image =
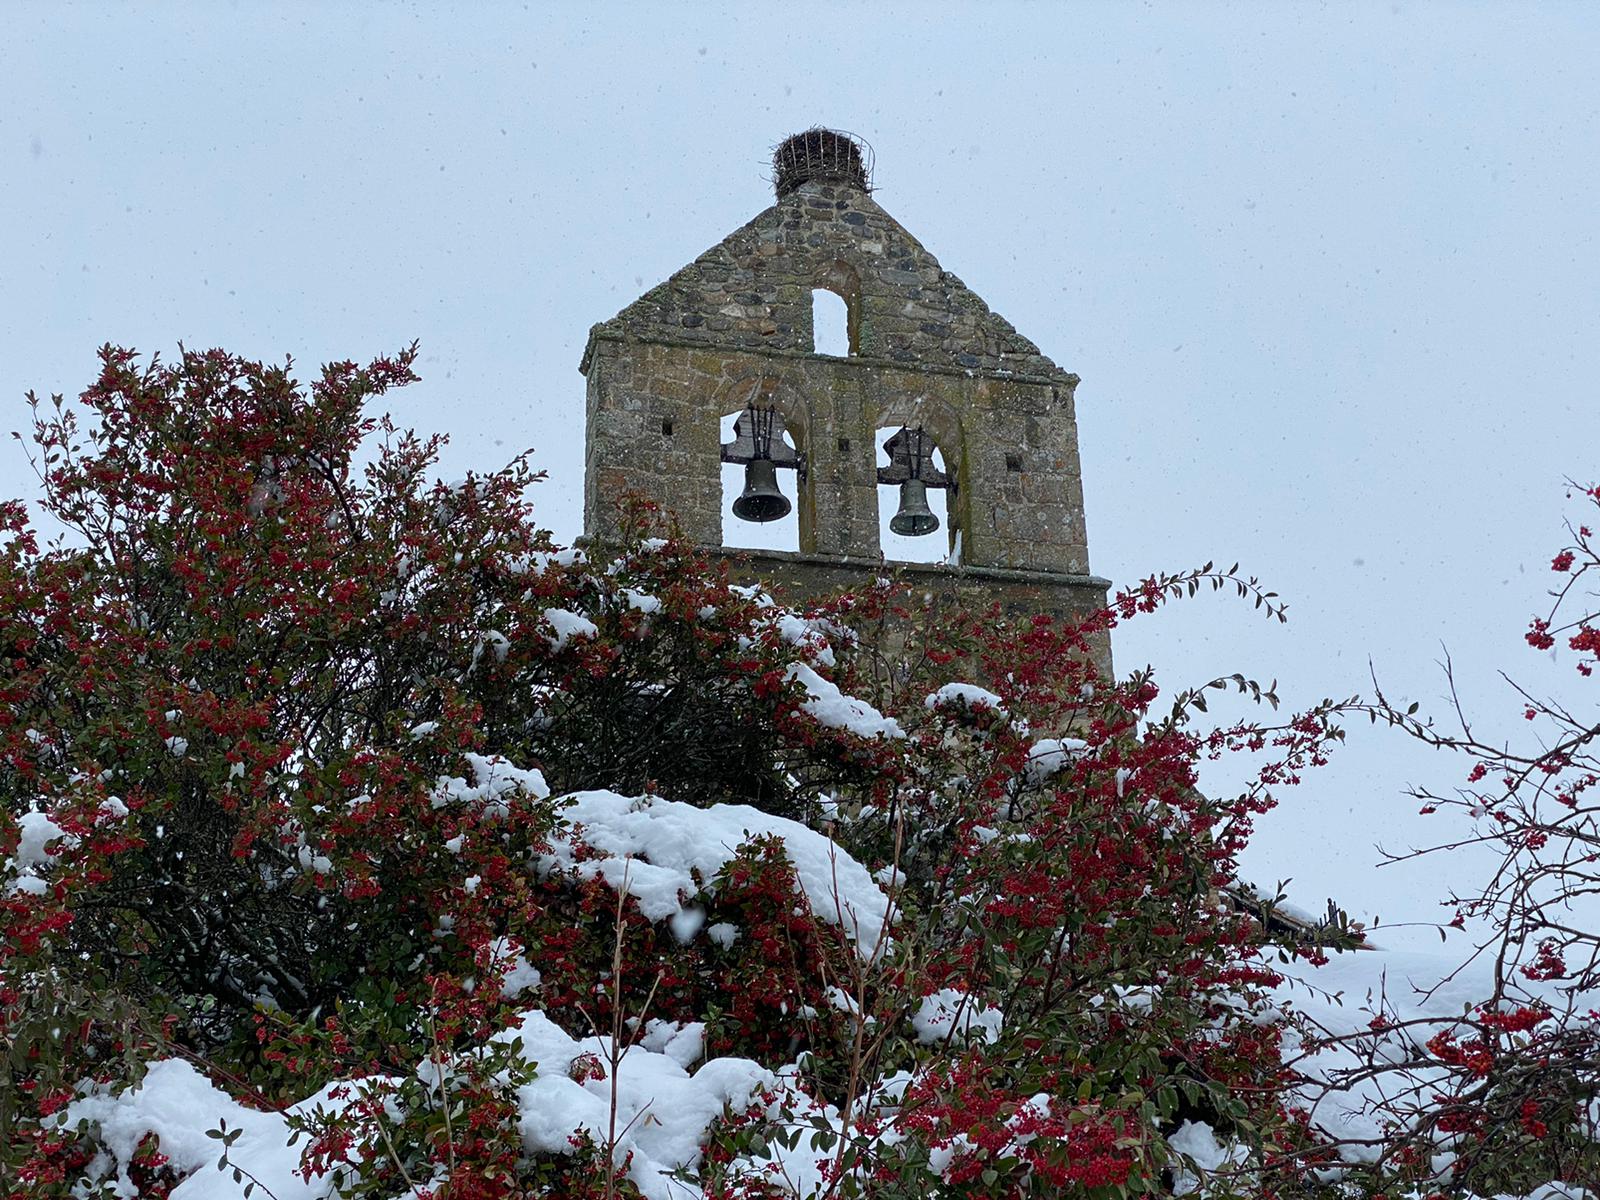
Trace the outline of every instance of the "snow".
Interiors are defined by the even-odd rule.
[[[1074,738],[1047,738],[1034,743],[1030,749],[1026,766],[1026,773],[1030,782],[1041,783],[1064,770],[1070,761],[1088,749],[1087,742]]]
[[[662,606],[661,600],[656,596],[636,589],[624,588],[622,594],[629,608],[647,615],[658,612]]]
[[[838,628],[830,623],[805,618],[784,610],[773,619],[773,625],[782,640],[786,643],[808,650],[812,659],[824,666],[831,667],[835,665],[835,658],[828,635],[839,633]]]
[[[801,823],[745,805],[719,804],[704,808],[651,796],[631,797],[600,790],[574,793],[560,800],[562,821],[577,828],[583,844],[600,855],[579,857],[573,834],[553,834],[544,869],[564,869],[585,878],[602,878],[610,887],[633,897],[647,920],[672,922],[673,932],[686,942],[699,932],[705,914],[690,901],[702,891],[696,875],[708,886],[741,846],[756,836],[771,835],[780,838],[808,903],[821,920],[840,926],[855,940],[864,957],[877,954],[889,925],[890,901],[868,870],[829,839]]]
[[[861,1019],[869,1026],[877,1024],[877,1019],[869,1014],[864,1016],[856,998],[837,985],[829,985],[823,993],[831,1008]]]
[[[47,814],[40,812],[27,812],[18,817],[19,840],[15,854],[6,864],[7,892],[34,895],[44,895],[50,890],[39,869],[48,866],[54,857],[48,847],[54,842],[61,841],[70,845],[75,839],[60,828]]]
[[[315,853],[309,846],[302,844],[297,849],[297,860],[302,868],[323,875],[331,873],[334,865],[328,857]]]
[[[206,1134],[223,1123],[240,1134],[227,1152],[229,1160],[260,1182],[258,1194],[273,1194],[280,1200],[322,1200],[332,1192],[331,1179],[303,1180],[297,1173],[302,1145],[290,1146],[286,1115],[248,1109],[226,1096],[183,1059],[165,1059],[152,1064],[140,1085],[115,1096],[92,1094],[68,1104],[60,1119],[67,1128],[88,1121],[111,1159],[117,1197],[137,1196],[126,1169],[142,1139],[154,1133],[175,1171],[189,1176],[171,1192],[172,1200],[238,1200],[242,1187],[216,1166],[222,1143]],[[707,1130],[727,1109],[746,1110],[763,1089],[778,1085],[777,1077],[748,1059],[713,1059],[692,1073],[689,1068],[704,1055],[704,1026],[652,1021],[639,1045],[624,1048],[616,1075],[615,1162],[632,1157],[628,1175],[649,1200],[683,1200],[700,1191],[668,1178],[669,1173],[698,1167]],[[520,1039],[522,1057],[537,1064],[538,1077],[518,1090],[519,1129],[528,1152],[571,1155],[573,1135],[587,1132],[601,1146],[610,1139],[612,1079],[574,1080],[568,1072],[581,1055],[592,1054],[609,1074],[613,1048],[609,1037],[572,1038],[536,1008],[523,1014],[517,1026],[496,1036],[502,1043]],[[352,1101],[333,1097],[338,1085],[331,1085],[288,1112],[335,1111]],[[424,1064],[419,1068],[425,1079],[449,1073],[448,1064]]]
[[[590,638],[598,635],[598,629],[593,622],[580,614],[561,608],[545,609],[543,615],[554,631],[547,639],[554,650],[559,651],[565,649],[573,638]]]
[[[773,1070],[744,1058],[705,1059],[705,1029],[699,1022],[648,1021],[613,1073],[614,1046],[606,1036],[572,1036],[534,1007],[502,1039],[518,1038],[539,1074],[517,1090],[520,1134],[529,1153],[571,1155],[575,1134],[606,1143],[615,1134],[617,1158],[647,1200],[695,1200],[700,1190],[669,1176],[698,1168],[710,1127],[724,1115],[759,1103],[775,1114],[774,1092],[820,1128],[840,1128],[840,1113],[799,1093],[794,1064]],[[902,882],[892,865],[870,870],[820,831],[746,805],[696,805],[600,790],[575,793],[556,799],[557,826],[535,868],[605,882],[686,944],[701,936],[726,950],[741,934],[727,921],[707,925],[706,901],[723,869],[753,837],[778,837],[796,873],[796,889],[819,919],[841,927],[869,962],[886,948],[895,908],[887,892]],[[1339,1073],[1360,1064],[1355,1052],[1335,1045],[1300,1058],[1303,1042],[1291,1024],[1284,1051],[1310,1081],[1300,1095],[1316,1126],[1337,1139],[1373,1139],[1382,1132],[1375,1112],[1388,1093],[1429,1086],[1441,1073],[1416,1048],[1492,990],[1486,962],[1460,970],[1457,955],[1365,950],[1335,955],[1322,967],[1295,965],[1261,1019],[1305,1020],[1320,1034],[1378,1036],[1380,1056],[1413,1064],[1391,1077],[1364,1078],[1340,1090]],[[99,1160],[118,1197],[134,1195],[127,1166],[141,1140],[153,1133],[183,1180],[172,1200],[236,1200],[241,1186],[214,1166],[221,1147],[205,1134],[223,1122],[240,1133],[227,1156],[280,1200],[324,1200],[332,1184],[298,1177],[300,1146],[289,1146],[285,1115],[253,1111],[236,1103],[182,1060],[153,1063],[141,1084],[116,1097],[90,1087],[62,1113],[62,1122],[94,1125],[105,1151]],[[551,798],[543,775],[496,756],[467,753],[465,777],[440,776],[432,803],[467,806],[490,818],[507,816],[512,795]],[[938,1052],[961,1041],[998,1042],[1005,1014],[954,987],[924,997],[909,1017],[917,1042]],[[1213,1173],[1224,1183],[1242,1163],[1244,1151],[1201,1122],[1186,1122],[1171,1134],[1177,1195],[1204,1194]],[[868,737],[904,737],[899,725],[799,662],[788,669],[809,695],[802,707],[821,723]],[[0,880],[8,893],[45,894],[52,853],[73,838],[44,812],[17,816],[17,847]],[[772,1143],[765,1158],[729,1164],[732,1177],[779,1179],[799,1197],[824,1187],[817,1152],[804,1132],[795,1150]],[[536,993],[543,978],[521,943],[502,937],[489,946],[507,999]],[[1029,779],[1046,780],[1088,749],[1074,738],[1034,742],[1027,766]],[[1001,709],[997,695],[958,683],[927,696],[926,708]],[[869,1086],[869,1104],[889,1109],[912,1076],[903,1072]],[[1149,989],[1113,987],[1102,1000],[1132,1011],[1149,1007]],[[1392,1021],[1432,1021],[1428,1030],[1373,1035],[1368,1022],[1379,1011]],[[351,1103],[325,1089],[289,1111],[304,1113]],[[321,873],[332,867],[302,836],[296,849],[303,868]],[[858,1016],[855,998],[835,985],[824,993],[833,1008]],[[1569,1200],[1586,1194],[1546,1186],[1526,1200]],[[960,1138],[929,1156],[933,1167],[949,1163],[965,1142]],[[572,1066],[583,1055],[603,1065],[600,1079]],[[101,806],[104,818],[127,816],[127,806],[112,798]],[[571,613],[563,636],[582,636],[588,621]],[[410,732],[422,738],[436,727],[425,722]],[[448,1063],[422,1065],[447,1075]]]
[[[970,1037],[975,1029],[983,1042],[992,1043],[998,1040],[1003,1026],[1003,1013],[999,1009],[983,1005],[968,994],[957,989],[946,988],[926,996],[910,1020],[921,1044],[932,1044],[949,1040],[956,1031],[963,1037]]]
[[[669,925],[674,935],[680,943],[687,944],[699,933],[705,922],[704,910],[696,907],[684,908],[669,918]]]
[[[1386,1097],[1420,1085],[1424,1094],[1442,1073],[1419,1048],[1437,1031],[1444,1028],[1493,992],[1493,965],[1486,958],[1462,967],[1461,958],[1447,953],[1370,950],[1334,954],[1324,967],[1301,965],[1285,970],[1286,981],[1273,991],[1273,999],[1281,1009],[1295,1011],[1312,1023],[1316,1035],[1370,1034],[1369,1023],[1380,1010],[1392,1022],[1422,1021],[1430,1024],[1379,1035],[1378,1055],[1396,1064],[1411,1062],[1405,1069],[1374,1078],[1360,1078],[1348,1088],[1327,1088],[1315,1082],[1304,1089],[1303,1099],[1316,1125],[1335,1137],[1357,1139],[1379,1137],[1383,1127],[1373,1108]],[[1296,1065],[1314,1081],[1335,1081],[1339,1072],[1359,1067],[1361,1060],[1355,1050],[1336,1045],[1311,1053]],[[1528,999],[1543,997],[1557,1012],[1565,1006],[1554,986],[1523,983]],[[1301,1039],[1291,1031],[1283,1041],[1286,1061],[1301,1053]],[[1595,997],[1578,997],[1578,1008],[1594,1007]],[[1556,1198],[1562,1192],[1533,1194]]]
[[[653,1027],[642,1043],[625,1049],[614,1079],[589,1079],[579,1084],[568,1074],[575,1059],[592,1053],[609,1073],[614,1045],[608,1036],[592,1036],[579,1040],[568,1035],[539,1010],[531,1010],[516,1029],[497,1036],[502,1040],[521,1039],[523,1056],[539,1064],[539,1077],[519,1089],[520,1127],[526,1149],[536,1153],[572,1154],[574,1134],[584,1133],[603,1146],[615,1128],[614,1162],[632,1157],[627,1175],[649,1200],[676,1200],[699,1195],[699,1190],[668,1178],[669,1173],[698,1167],[705,1130],[728,1109],[746,1110],[762,1089],[775,1086],[778,1078],[749,1059],[721,1058],[706,1063],[691,1075],[684,1063],[696,1061],[703,1046],[703,1027],[697,1024],[665,1030]],[[614,1127],[611,1115],[612,1087],[617,1102]]]
[[[1446,1027],[1492,991],[1492,966],[1485,961],[1462,968],[1460,958],[1447,954],[1366,950],[1334,954],[1323,967],[1300,964],[1285,970],[1289,978],[1272,993],[1276,1006],[1265,1016],[1296,1015],[1311,1022],[1316,1034],[1376,1036],[1380,1060],[1409,1065],[1389,1076],[1360,1077],[1348,1088],[1327,1087],[1342,1071],[1360,1067],[1361,1060],[1354,1051],[1337,1046],[1317,1050],[1294,1064],[1311,1079],[1300,1095],[1316,1126],[1335,1139],[1380,1138],[1384,1128],[1372,1108],[1387,1095],[1401,1096],[1414,1087],[1424,1096],[1441,1073],[1419,1048],[1438,1030]],[[1194,1169],[1174,1167],[1176,1195],[1205,1194],[1209,1175],[1217,1172],[1222,1193],[1235,1195],[1241,1181],[1228,1178],[1245,1159],[1244,1148],[1219,1138],[1209,1124],[1187,1121],[1169,1136],[1171,1147],[1191,1160]],[[1521,1200],[1589,1200],[1590,1192],[1553,1183],[1536,1188]],[[1373,1033],[1368,1024],[1381,1008],[1391,1020],[1428,1022],[1406,1032]],[[1285,1060],[1295,1061],[1304,1044],[1291,1027],[1284,1037]],[[1352,1162],[1377,1151],[1349,1144],[1341,1152]],[[1449,1163],[1448,1153],[1435,1157],[1435,1166],[1443,1171]],[[1496,1200],[1519,1200],[1506,1194]]]
[[[1006,710],[1000,697],[991,691],[968,683],[953,682],[945,684],[925,698],[924,705],[929,711],[944,707],[959,707],[971,711],[991,710],[1005,716]]]
[[[510,962],[503,975],[502,994],[506,999],[515,999],[525,992],[538,987],[542,981],[542,973],[525,958],[522,946],[513,939],[502,937],[490,944],[491,958],[497,963]]]
[[[865,701],[846,695],[834,684],[803,663],[792,663],[786,668],[785,679],[800,681],[810,695],[800,708],[825,726],[846,730],[864,738],[878,737],[896,739],[905,737],[904,731],[893,718],[886,717]]]
[[[477,664],[486,648],[497,663],[503,663],[508,655],[510,643],[505,634],[498,630],[486,629],[479,634],[473,653],[473,665]]]
[[[507,560],[506,567],[511,574],[525,574],[542,575],[552,566],[565,567],[580,564],[587,560],[583,550],[575,548],[552,552],[540,551],[514,556]]]
[[[1186,1121],[1168,1139],[1172,1148],[1192,1160],[1200,1175],[1181,1166],[1174,1166],[1174,1193],[1181,1196],[1190,1194],[1199,1189],[1207,1176],[1213,1173],[1235,1167],[1243,1160],[1243,1148],[1225,1146],[1219,1142],[1212,1127],[1204,1122]]]
[[[801,1137],[793,1150],[771,1141],[761,1158],[740,1158],[726,1166],[732,1178],[775,1182],[797,1197],[812,1197],[826,1189],[812,1130],[841,1128],[838,1110],[810,1100],[795,1088],[796,1067],[770,1069],[744,1058],[705,1059],[704,1024],[648,1019],[634,1045],[618,1048],[605,1035],[573,1036],[539,1008],[530,1008],[497,1041],[520,1043],[520,1055],[536,1066],[537,1076],[517,1089],[518,1130],[529,1154],[570,1156],[584,1134],[600,1147],[613,1142],[614,1158],[647,1200],[700,1200],[701,1189],[671,1176],[699,1170],[710,1129],[725,1115],[759,1108],[771,1117],[786,1103]],[[117,1197],[135,1196],[126,1168],[141,1140],[154,1133],[177,1173],[189,1175],[172,1191],[172,1200],[237,1200],[241,1186],[215,1165],[221,1147],[206,1131],[225,1125],[240,1132],[227,1156],[280,1200],[326,1200],[331,1181],[299,1178],[299,1145],[289,1146],[286,1115],[246,1109],[210,1083],[185,1060],[169,1059],[152,1064],[141,1084],[116,1096],[91,1090],[67,1106],[59,1118],[66,1128],[86,1121],[104,1149],[100,1161]],[[1442,979],[1454,962],[1440,955],[1364,953],[1343,954],[1281,989],[1279,999],[1337,1030],[1364,1027],[1367,992],[1386,985],[1401,1015],[1456,1016],[1465,1000],[1481,994],[1481,980],[1457,980],[1426,997],[1411,991],[1412,984],[1426,988]],[[1204,1195],[1213,1175],[1224,1189],[1239,1186],[1232,1172],[1244,1163],[1244,1151],[1203,1122],[1187,1121],[1171,1133],[1176,1195]],[[1002,1027],[1002,1015],[953,988],[927,996],[911,1019],[922,1044],[940,1043],[955,1029],[993,1041]],[[869,1087],[864,1110],[884,1113],[883,1144],[898,1140],[892,1113],[914,1075],[900,1070]],[[289,1109],[289,1114],[338,1109],[352,1099],[333,1084]],[[1583,1190],[1550,1184],[1530,1192],[1524,1200],[1586,1200]],[[930,1154],[930,1167],[941,1171],[971,1144],[962,1135]],[[503,940],[494,947],[497,957],[512,956],[537,986],[537,975],[515,943]],[[417,1069],[424,1080],[449,1077],[452,1064],[424,1062]],[[604,816],[606,793],[590,793],[575,805]],[[1359,1127],[1330,1124],[1332,1110],[1324,1105],[1314,1116],[1332,1132],[1349,1134]],[[844,1011],[855,1011],[851,997],[833,988],[829,1000]],[[1052,1097],[1040,1094],[1025,1104],[1048,1111]],[[581,1058],[590,1070],[574,1070]]]
[[[78,1099],[64,1109],[61,1123],[68,1128],[83,1120],[98,1127],[101,1142],[114,1159],[115,1196],[132,1197],[139,1195],[126,1170],[136,1148],[147,1135],[154,1134],[176,1173],[193,1173],[171,1192],[171,1200],[238,1200],[242,1186],[233,1182],[231,1173],[216,1169],[221,1143],[205,1134],[222,1123],[241,1132],[228,1152],[229,1160],[246,1171],[281,1200],[320,1200],[331,1191],[327,1180],[304,1181],[297,1175],[301,1146],[288,1146],[288,1127],[283,1115],[245,1108],[209,1082],[190,1063],[176,1058],[153,1062],[140,1085],[116,1097],[94,1094]],[[291,1112],[307,1112],[318,1104],[329,1105],[326,1090],[292,1108]]]
[[[645,1033],[638,1043],[647,1050],[664,1054],[686,1069],[692,1068],[704,1055],[705,1027],[702,1022],[680,1022],[657,1019],[646,1021]]]
[[[463,777],[441,776],[436,782],[431,803],[435,809],[457,804],[479,809],[486,818],[504,817],[510,813],[504,798],[509,795],[526,794],[538,799],[548,798],[551,792],[541,772],[536,769],[519,769],[502,757],[481,755],[468,752],[464,755],[475,781],[470,785]]]

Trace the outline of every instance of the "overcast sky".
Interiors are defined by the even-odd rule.
[[[1279,680],[1290,703],[1366,689],[1369,658],[1396,693],[1442,711],[1441,646],[1454,653],[1470,705],[1516,737],[1526,733],[1496,668],[1549,690],[1571,675],[1521,645],[1562,537],[1563,478],[1599,476],[1600,8],[1577,4],[792,6],[25,4],[0,11],[0,427],[21,428],[25,390],[76,392],[90,381],[102,341],[162,351],[215,345],[262,358],[368,358],[421,338],[423,382],[393,398],[400,421],[451,435],[447,476],[535,447],[543,520],[566,539],[579,533],[583,391],[577,367],[587,330],[770,204],[769,147],[815,122],[856,131],[875,147],[877,199],[942,261],[1082,383],[1078,395],[1092,568],[1119,581],[1212,559],[1241,562],[1291,600],[1287,628],[1220,597],[1190,601],[1118,633],[1119,667],[1154,663],[1168,688],[1235,670]],[[1428,915],[1443,876],[1469,881],[1467,864],[1374,870],[1374,845],[1456,833],[1399,794],[1407,781],[1457,782],[1461,766],[1360,728],[1336,763],[1264,821],[1246,868],[1314,908],[1334,894],[1359,916]],[[0,492],[27,492],[20,458],[0,449]]]

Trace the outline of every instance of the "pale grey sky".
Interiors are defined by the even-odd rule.
[[[1522,734],[1496,667],[1548,688],[1567,678],[1520,645],[1561,535],[1563,476],[1595,476],[1599,415],[1600,9],[1578,4],[597,5],[5,3],[0,8],[0,430],[23,425],[22,392],[77,391],[89,381],[101,341],[160,351],[217,345],[262,358],[368,357],[421,338],[423,383],[393,398],[400,421],[451,434],[447,475],[536,447],[543,519],[565,538],[578,533],[583,399],[577,364],[588,329],[766,206],[769,146],[813,122],[855,130],[876,147],[878,201],[1060,365],[1077,372],[1092,567],[1119,581],[1216,558],[1255,570],[1292,602],[1286,628],[1219,597],[1183,603],[1118,635],[1119,666],[1153,662],[1169,687],[1235,670],[1279,680],[1291,703],[1364,689],[1369,657],[1396,692],[1438,708],[1440,645],[1450,647],[1474,705]],[[1360,729],[1336,763],[1264,820],[1247,867],[1260,880],[1292,875],[1302,905],[1336,894],[1359,915],[1418,913],[1438,887],[1435,868],[1372,870],[1372,844],[1453,833],[1398,794],[1407,780],[1455,781],[1461,766]],[[28,490],[16,453],[0,448],[0,491]]]

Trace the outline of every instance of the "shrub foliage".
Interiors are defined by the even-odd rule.
[[[799,612],[729,582],[723,569],[634,509],[622,543],[604,552],[558,549],[532,519],[527,459],[447,485],[431,478],[438,445],[366,414],[368,403],[412,379],[414,355],[326,366],[315,382],[214,350],[164,362],[105,347],[99,379],[75,402],[34,400],[33,444],[56,540],[43,545],[20,501],[0,508],[0,789],[8,819],[0,823],[0,1037],[10,1081],[0,1092],[0,1171],[31,1195],[162,1194],[193,1172],[151,1135],[132,1154],[109,1141],[89,1102],[132,1094],[155,1063],[179,1059],[247,1109],[284,1114],[306,1181],[347,1196],[661,1195],[616,1111],[622,1056],[673,1031],[703,1039],[690,1061],[747,1061],[760,1078],[701,1132],[674,1185],[713,1195],[1137,1196],[1169,1190],[1199,1167],[1171,1138],[1185,1121],[1203,1121],[1239,1148],[1212,1194],[1316,1194],[1334,1150],[1300,1107],[1305,1079],[1284,1063],[1285,1018],[1265,997],[1289,951],[1269,943],[1258,917],[1224,901],[1253,822],[1339,737],[1333,704],[1285,719],[1205,724],[1206,696],[1231,688],[1277,707],[1271,689],[1218,679],[1161,707],[1149,673],[1099,678],[1087,640],[1176,594],[1230,584],[1280,616],[1277,600],[1231,570],[1151,578],[1079,626],[923,609],[890,580]],[[525,1050],[532,1012],[588,1049],[564,1068],[574,1087],[611,1100],[610,1116],[547,1146],[529,1105],[550,1074]],[[1253,783],[1223,800],[1196,788],[1197,763],[1236,751],[1259,760]],[[210,1132],[241,1191],[257,1188],[225,1119]],[[913,653],[887,659],[875,634],[889,620],[919,631]],[[678,835],[624,846],[619,831],[659,821]],[[688,863],[661,893],[671,854]],[[1351,943],[1337,923],[1320,940]]]

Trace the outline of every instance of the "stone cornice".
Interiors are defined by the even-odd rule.
[[[705,351],[724,355],[736,353],[780,361],[811,360],[819,359],[869,369],[906,371],[937,374],[953,377],[981,378],[1002,382],[1018,382],[1051,386],[1065,386],[1070,392],[1081,380],[1076,374],[1062,370],[1055,374],[1036,374],[978,367],[969,368],[921,362],[858,356],[843,357],[820,355],[811,352],[762,347],[729,346],[701,340],[668,338],[657,335],[632,335],[598,325],[592,328],[579,367],[580,373],[587,375],[592,364],[596,342],[607,341],[622,344],[646,344]]]

